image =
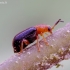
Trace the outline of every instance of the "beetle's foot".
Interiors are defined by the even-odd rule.
[[[47,47],[48,45],[49,47],[49,43],[45,41],[44,41]]]
[[[37,46],[38,52],[40,52],[40,45],[38,43]]]
[[[40,52],[40,48],[38,48],[38,52]]]
[[[44,37],[43,40],[47,47],[48,45],[49,47],[49,44]]]
[[[23,52],[23,51],[22,49],[20,52],[18,52],[19,57]]]

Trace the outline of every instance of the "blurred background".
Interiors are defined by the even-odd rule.
[[[33,26],[40,24],[47,24],[53,26],[56,21],[61,18],[63,21],[64,19],[64,23],[59,23],[55,28],[53,31],[55,31],[60,28],[65,26],[66,24],[66,23],[70,22],[70,1],[68,0],[0,0],[0,63],[4,62],[6,60],[11,57],[14,53],[13,54],[12,41],[14,36],[21,31],[22,31],[27,28]],[[69,64],[70,64],[70,60],[65,60],[67,61],[63,61],[60,63],[64,65],[64,67],[60,67],[58,68],[54,67],[48,70],[65,70],[69,69],[68,70],[70,69]]]

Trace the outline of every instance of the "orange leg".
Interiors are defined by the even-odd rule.
[[[41,35],[43,37],[43,41],[44,41],[46,45],[49,45],[47,41],[46,40],[46,39],[43,34],[42,32]]]
[[[26,39],[23,39],[21,43],[20,51],[19,54],[23,52],[23,46],[24,48],[23,44],[24,42],[27,46],[29,43]]]
[[[23,40],[21,43],[20,50],[19,54],[23,52]]]
[[[48,35],[50,34],[45,33],[45,35],[49,36]]]
[[[38,39],[38,35],[37,38],[37,48],[40,53],[40,47]]]

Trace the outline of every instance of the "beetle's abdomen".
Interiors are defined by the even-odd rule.
[[[20,50],[21,46],[21,43],[23,39],[25,39],[29,41],[29,44],[35,41],[36,39],[36,32],[37,34],[36,30],[37,31],[35,27],[31,27],[19,33],[15,36],[13,40],[13,44],[14,52],[17,53],[15,52],[20,52],[21,48]],[[27,46],[24,42],[23,47],[23,49]]]

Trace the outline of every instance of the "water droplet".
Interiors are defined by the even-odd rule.
[[[27,54],[30,54],[30,52],[27,52]]]
[[[40,47],[43,47],[43,45],[40,45]]]
[[[67,33],[70,33],[69,29],[68,31],[67,29]]]
[[[54,45],[51,45],[51,48],[55,48]]]
[[[18,59],[21,59],[19,56]]]
[[[18,63],[18,61],[15,62]]]
[[[38,56],[37,54],[37,58],[41,58]]]
[[[61,50],[64,51],[65,50],[62,46]]]
[[[53,45],[50,46],[53,47]]]
[[[54,41],[55,41],[55,39],[51,39]]]
[[[70,52],[70,47],[69,50]]]

